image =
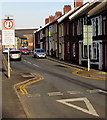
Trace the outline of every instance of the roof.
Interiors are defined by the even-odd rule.
[[[40,28],[36,31],[33,32],[35,33],[41,31],[41,30],[55,22],[60,18],[58,17],[57,19],[49,23],[48,23],[41,28]]]
[[[74,8],[67,13],[57,20],[59,24],[61,22],[72,13],[74,12],[75,8]]]
[[[75,17],[79,15],[85,11],[89,6],[89,2],[84,5],[78,10],[69,17],[70,21],[71,20]]]
[[[107,10],[107,1],[103,0],[105,1],[102,2],[98,5],[88,12],[88,14],[90,17],[99,13],[105,10]]]
[[[85,5],[84,3],[84,6],[83,6],[73,14],[68,18],[71,20],[82,15],[86,13],[88,16],[88,12],[99,4],[101,3],[99,1],[101,0],[93,0],[89,2],[88,1]]]
[[[16,29],[15,30],[15,36],[18,37],[23,38],[27,38],[23,35],[29,35],[29,34],[33,35],[34,31],[38,30],[36,29],[38,28],[30,28],[32,29],[26,28],[27,29],[22,28],[18,28]]]

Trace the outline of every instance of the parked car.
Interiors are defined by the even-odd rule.
[[[46,54],[44,50],[45,49],[36,49],[34,53],[33,57],[40,58],[46,58]]]
[[[10,50],[9,53],[10,60],[21,60],[21,58],[22,54],[21,54],[20,50]]]
[[[23,48],[21,48],[19,49],[22,54],[22,52]]]
[[[22,49],[22,54],[29,54],[30,53],[29,49]]]
[[[16,50],[16,48],[10,48],[10,50]]]
[[[3,48],[2,51],[3,54],[7,54],[8,52],[8,48]]]

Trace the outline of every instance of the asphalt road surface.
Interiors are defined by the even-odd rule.
[[[26,90],[28,91],[28,94],[22,94],[21,90],[18,93],[23,104],[23,107],[29,119],[30,118],[105,118],[105,100],[106,94],[103,94],[103,92],[100,92],[100,87],[105,86],[105,85],[104,81],[100,80],[95,80],[83,78],[76,76],[71,73],[74,69],[64,66],[56,62],[54,62],[48,59],[38,59],[34,58],[30,55],[23,55],[22,61],[12,61],[11,63],[11,67],[15,70],[22,72],[22,74],[34,73],[39,75],[43,77],[43,79],[39,80],[32,84],[30,84],[26,86]]]

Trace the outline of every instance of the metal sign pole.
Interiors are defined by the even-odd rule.
[[[88,54],[87,52],[88,58],[88,72],[90,69],[90,61],[89,48],[89,42],[88,29],[88,24],[87,26],[87,50]]]
[[[8,77],[10,80],[10,62],[9,53],[9,49],[11,45],[15,45],[15,34],[14,21],[15,20],[9,18],[14,16],[8,15],[4,17],[7,17],[7,19],[3,19],[2,22],[2,45],[4,45],[8,46],[8,69],[7,73],[8,71],[7,75],[8,73]]]
[[[88,72],[90,69],[90,61],[89,50],[89,44],[87,45],[88,55]]]
[[[8,48],[8,77],[10,80],[10,63],[9,52],[9,46]]]

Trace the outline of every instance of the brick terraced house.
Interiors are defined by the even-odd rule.
[[[57,59],[68,61],[71,63],[87,66],[87,56],[88,58],[87,44],[85,44],[84,33],[83,28],[84,30],[84,26],[91,26],[91,29],[87,31],[88,35],[90,32],[92,33],[90,39],[92,38],[91,44],[89,46],[89,51],[90,63],[91,67],[94,67],[98,69],[107,71],[107,1],[103,0],[102,1],[98,0],[93,0],[84,4],[82,0],[78,3],[77,4],[78,0],[75,0],[74,4],[74,8],[72,8],[68,5],[64,6],[64,13],[63,15],[59,14],[59,17],[58,15],[57,20],[55,17],[51,16],[52,18],[50,22],[50,17],[47,19],[46,17],[45,21],[46,25],[38,30],[36,34],[35,32],[35,36],[38,35],[38,40],[40,43],[40,47],[45,49],[48,55],[53,57],[52,50],[54,53],[54,57],[59,58]]]

